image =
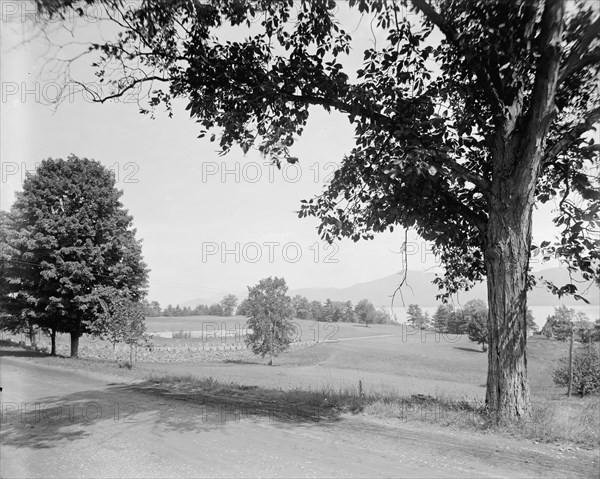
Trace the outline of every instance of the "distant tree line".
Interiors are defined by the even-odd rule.
[[[302,295],[296,295],[291,300],[292,313],[295,318],[299,319],[322,322],[339,322],[362,323],[366,326],[370,324],[385,324],[391,322],[391,315],[383,310],[377,310],[373,304],[367,299],[362,299],[355,305],[350,301],[335,301],[328,299],[323,302],[316,300],[311,301]],[[248,300],[243,300],[237,310],[237,315],[249,315],[250,310]]]
[[[449,334],[467,334],[471,340],[481,345],[483,351],[487,351],[488,335],[487,323],[488,313],[488,308],[486,302],[480,299],[475,299],[468,302],[461,308],[455,309],[452,304],[443,304],[439,305],[432,318],[428,313],[424,313],[418,304],[410,304],[407,310],[408,321],[418,328],[425,329],[431,328],[440,333]],[[526,317],[527,319],[527,329],[533,331],[538,329],[530,309],[528,309]]]
[[[181,308],[179,304],[173,307],[170,303],[166,308],[162,309],[157,301],[150,302],[146,301],[142,302],[144,310],[146,316],[151,317],[176,317],[199,316],[232,316],[236,311],[238,300],[234,294],[228,294],[220,302],[209,305],[200,304],[193,308],[186,306]]]
[[[350,301],[335,301],[328,299],[323,302],[316,300],[312,301],[301,295],[295,295],[291,300],[292,316],[299,319],[322,322],[342,322],[359,323],[367,325],[372,324],[388,324],[393,322],[390,314],[382,309],[377,309],[369,299],[362,299],[355,305]],[[218,303],[214,303],[210,305],[200,304],[193,308],[169,305],[163,309],[157,301],[142,301],[146,316],[151,317],[222,316],[230,316],[235,315],[250,316],[249,300],[245,299],[238,304],[238,298],[231,294],[226,296]]]
[[[584,312],[577,312],[572,308],[562,305],[560,307],[555,307],[554,314],[548,316],[546,323],[542,329],[541,334],[547,337],[565,341],[573,335],[573,337],[583,343],[595,341],[600,341],[600,319],[597,319],[594,324]]]

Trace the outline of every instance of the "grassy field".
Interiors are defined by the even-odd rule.
[[[261,358],[244,363],[177,364],[159,365],[159,369],[180,374],[194,374],[215,375],[225,380],[241,382],[252,381],[273,387],[288,387],[292,384],[307,387],[340,387],[355,386],[360,379],[367,390],[392,391],[408,394],[416,393],[429,394],[442,390],[450,394],[477,400],[484,398],[487,366],[487,356],[465,336],[443,335],[428,331],[417,331],[401,325],[371,325],[367,328],[363,324],[343,323],[318,323],[296,319],[297,338],[306,341],[327,341],[313,347],[285,354],[278,358],[274,368],[268,368]],[[554,386],[551,375],[557,360],[568,353],[568,344],[534,337],[528,343],[528,368],[533,397],[539,399],[561,398],[565,391]],[[232,329],[245,327],[246,318],[240,316],[228,318],[200,316],[183,318],[148,318],[147,322],[149,331],[208,330],[218,328]]]
[[[213,329],[216,327],[222,328],[224,324],[227,329],[235,329],[236,325],[243,328],[248,318],[241,316],[224,317],[214,316],[191,316],[189,317],[146,317],[147,330],[151,332],[168,331],[199,331],[203,329]]]
[[[465,336],[442,335],[429,331],[418,331],[398,325],[360,325],[347,323],[329,324],[296,320],[297,338],[306,341],[325,341],[306,348],[286,353],[277,358],[274,366],[267,366],[267,360],[259,357],[247,360],[164,363],[138,363],[134,371],[118,370],[114,363],[89,360],[74,361],[66,358],[39,358],[43,360],[101,371],[107,369],[148,381],[166,388],[176,388],[196,396],[199,391],[243,398],[300,403],[311,406],[315,404],[387,419],[402,418],[408,407],[442,408],[446,413],[443,419],[436,413],[435,421],[460,427],[487,429],[490,423],[483,410],[488,356]],[[552,382],[552,373],[558,359],[568,354],[568,343],[534,337],[528,343],[528,368],[534,412],[529,423],[502,427],[494,426],[496,432],[544,441],[568,442],[598,448],[599,440],[600,404],[597,397],[567,399],[565,388],[557,388]],[[148,318],[148,330],[153,331],[202,330],[224,328],[232,330],[245,327],[245,318],[189,317],[185,318]],[[161,344],[178,344],[193,341],[160,339]],[[425,414],[427,420],[432,420],[432,414]]]

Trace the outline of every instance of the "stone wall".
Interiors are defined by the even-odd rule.
[[[149,346],[138,347],[135,352],[138,361],[151,362],[178,362],[195,361],[199,362],[254,359],[258,358],[247,347],[243,341],[236,341],[232,343],[225,343],[220,340],[212,342],[204,341],[182,344],[165,340],[158,344],[153,344]],[[81,358],[112,360],[116,354],[116,360],[128,360],[130,356],[130,347],[125,344],[117,344],[114,353],[112,343],[85,335],[80,339],[79,354]],[[63,356],[70,356],[70,343],[68,335],[58,335],[57,340],[57,354]],[[50,353],[50,338],[44,335],[37,335],[37,350]],[[3,332],[0,338],[17,343],[21,342],[25,345],[30,345],[29,340],[25,335],[11,335]],[[318,343],[302,341],[291,343],[288,352],[309,347]]]

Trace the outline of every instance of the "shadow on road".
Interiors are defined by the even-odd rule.
[[[0,357],[4,356],[21,357],[44,357],[49,355],[29,348],[25,349],[19,345],[7,340],[0,340]]]
[[[462,347],[454,346],[454,349],[470,352],[474,352],[481,353],[483,352],[479,349],[468,348]]]
[[[142,383],[107,385],[105,389],[89,390],[58,396],[48,396],[35,403],[23,404],[2,403],[0,438],[3,446],[13,446],[21,448],[44,449],[64,447],[65,443],[73,442],[93,434],[119,435],[126,428],[140,428],[140,434],[145,434],[149,429],[154,431],[157,427],[180,432],[192,432],[207,433],[219,430],[233,422],[270,423],[279,428],[292,428],[313,423],[329,423],[340,420],[339,414],[330,409],[307,403],[280,403],[272,401],[213,394],[205,394],[201,391],[183,392],[159,386],[151,380]],[[260,394],[260,387],[250,391]]]

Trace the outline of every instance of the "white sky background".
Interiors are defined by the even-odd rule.
[[[353,131],[345,116],[314,108],[304,135],[296,143],[292,152],[300,158],[300,168],[289,166],[282,172],[266,164],[256,151],[244,155],[238,147],[225,157],[218,157],[216,143],[197,138],[200,129],[189,117],[182,102],[175,103],[173,120],[158,110],[155,121],[140,114],[135,102],[91,103],[83,94],[73,94],[54,111],[47,103],[56,96],[56,82],[40,72],[50,53],[37,38],[23,44],[23,39],[31,37],[31,25],[22,21],[32,7],[22,2],[2,1],[2,96],[0,134],[1,183],[0,208],[8,210],[14,199],[14,192],[20,189],[25,170],[33,170],[36,163],[48,157],[65,158],[70,154],[96,159],[116,172],[123,203],[133,216],[138,238],[143,238],[143,255],[151,270],[149,299],[159,301],[163,307],[199,297],[208,298],[228,292],[238,293],[267,276],[284,276],[290,288],[313,287],[343,287],[397,273],[402,267],[399,251],[405,236],[401,230],[378,235],[375,240],[355,243],[346,239],[330,250],[318,237],[316,219],[298,219],[296,213],[302,199],[309,199],[322,190],[326,177],[353,145]],[[357,59],[362,60],[362,50],[374,44],[369,19],[342,13],[346,21],[344,28],[354,37]],[[436,262],[425,243],[410,232],[409,269],[422,270],[435,267]],[[534,215],[534,241],[554,237],[550,203]],[[90,60],[82,59],[72,67],[72,76],[90,80]],[[98,33],[98,24],[86,24],[76,31],[91,36]],[[556,263],[534,264],[535,269],[556,266]],[[223,257],[223,245],[230,251]],[[223,167],[231,171],[225,177]],[[255,261],[258,251],[263,257]]]

